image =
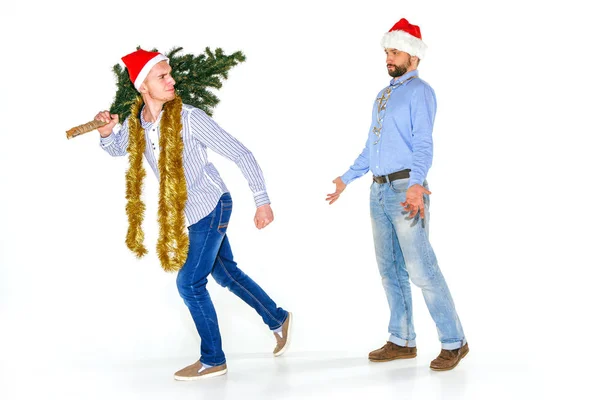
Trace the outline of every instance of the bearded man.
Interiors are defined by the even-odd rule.
[[[454,369],[469,350],[455,306],[429,241],[428,234],[430,192],[425,178],[432,162],[432,133],[437,104],[432,87],[419,77],[417,67],[426,50],[419,27],[402,18],[382,38],[381,44],[386,54],[387,71],[392,78],[390,85],[378,93],[372,112],[372,122],[365,147],[349,170],[333,181],[337,189],[325,198],[330,204],[334,203],[349,183],[370,171],[374,174],[370,195],[370,211],[377,263],[390,309],[389,339],[383,347],[370,353],[369,360],[376,362],[413,358],[417,355],[413,317],[410,281],[422,290],[428,310],[436,324],[442,349],[438,357],[431,362],[430,368],[437,371]]]

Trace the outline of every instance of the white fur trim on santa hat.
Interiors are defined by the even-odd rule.
[[[382,48],[394,48],[398,50],[403,51],[422,60],[424,58],[427,48],[426,44],[420,39],[402,30],[394,30],[396,31],[387,32],[383,37],[381,41]]]
[[[147,62],[141,70],[136,79],[134,83],[135,88],[139,91],[142,84],[149,73],[153,66],[162,61],[170,61],[167,57],[162,54],[158,54]]]

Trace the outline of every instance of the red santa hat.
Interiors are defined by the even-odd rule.
[[[420,59],[423,59],[427,49],[427,45],[423,42],[419,26],[410,24],[404,17],[391,28],[389,32],[384,35],[381,41],[382,48],[393,48],[407,53]]]
[[[140,49],[121,58],[128,71],[131,80],[138,91],[153,66],[162,61],[167,61],[170,59],[158,52],[150,52]]]

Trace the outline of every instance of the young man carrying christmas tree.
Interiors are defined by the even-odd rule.
[[[164,269],[168,271],[178,271],[177,284],[179,292],[191,314],[201,339],[200,360],[174,374],[175,380],[193,380],[225,374],[227,370],[216,313],[206,286],[209,273],[222,286],[227,288],[256,310],[275,335],[276,346],[273,352],[276,357],[284,353],[290,341],[292,314],[277,306],[261,287],[239,269],[234,261],[226,231],[232,210],[232,198],[214,165],[207,160],[207,148],[235,162],[248,182],[257,206],[254,222],[258,229],[264,229],[274,218],[261,169],[250,151],[216,124],[204,111],[182,103],[175,90],[168,58],[160,53],[140,50],[122,57],[130,78],[140,95],[129,116],[119,128],[119,116],[103,110],[94,118],[107,124],[99,128],[101,147],[112,156],[122,156],[129,153],[130,165],[127,175],[127,211],[129,219],[127,246],[140,257],[147,252],[143,244],[142,220],[145,207],[141,199],[142,182],[145,174],[142,164],[142,154],[160,181],[159,221],[160,229],[157,250]],[[187,217],[189,237],[184,230]]]
[[[371,361],[382,362],[416,357],[417,352],[413,322],[410,280],[422,290],[428,310],[436,324],[442,349],[438,357],[431,362],[430,368],[437,371],[454,369],[469,350],[462,327],[447,285],[439,267],[428,237],[429,209],[429,192],[426,176],[432,162],[432,133],[437,104],[434,90],[419,77],[417,67],[427,48],[422,40],[420,29],[403,18],[384,35],[381,42],[386,54],[387,70],[392,79],[389,85],[378,93],[372,112],[372,123],[364,149],[347,172],[334,180],[337,189],[325,198],[331,204],[336,201],[349,183],[372,170],[373,176],[370,197],[370,211],[377,262],[391,313],[388,329],[390,334],[386,345],[368,354]]]

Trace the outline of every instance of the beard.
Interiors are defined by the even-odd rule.
[[[401,76],[405,74],[410,66],[409,62],[403,65],[397,65],[389,64],[387,65],[388,69],[388,73],[391,77],[396,78]],[[390,70],[389,67],[393,67]]]

